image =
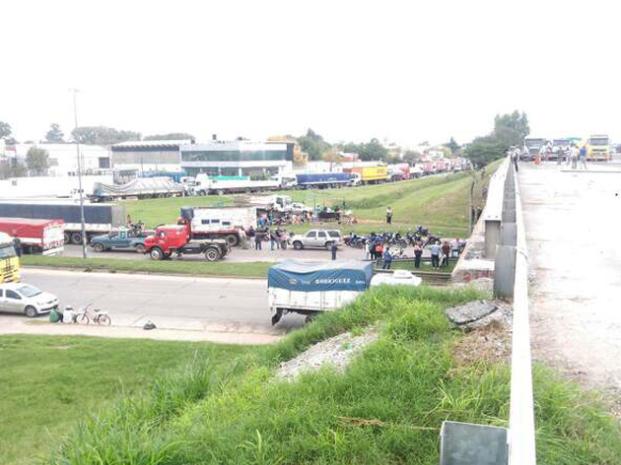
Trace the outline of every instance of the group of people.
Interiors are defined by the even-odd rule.
[[[403,259],[409,258],[402,248],[392,247],[381,240],[379,235],[377,239],[368,241],[365,248],[365,259],[378,261],[383,259],[383,269],[391,269],[392,262],[394,258]],[[465,244],[461,239],[457,238],[450,242],[447,240],[442,241],[438,240],[432,242],[429,248],[431,253],[431,263],[433,268],[448,267],[450,257],[458,257]],[[424,247],[422,241],[415,241],[413,248],[414,265],[416,269],[420,268]]]
[[[588,150],[586,145],[579,146],[574,142],[567,147],[559,146],[555,154],[557,163],[559,166],[565,163],[573,169],[578,168],[578,163],[583,169],[587,170],[587,158]],[[546,161],[555,155],[552,144],[549,142],[541,146],[539,150],[535,155],[533,160],[535,165],[540,165],[542,161]],[[509,151],[509,154],[517,172],[519,169],[518,162],[523,152],[518,147],[512,146]]]
[[[255,250],[262,250],[263,246],[263,242],[269,242],[271,251],[279,249],[287,250],[289,235],[287,231],[281,227],[271,228],[265,225],[261,225],[255,229],[252,225],[245,233],[246,237],[250,242],[250,246],[254,245]]]

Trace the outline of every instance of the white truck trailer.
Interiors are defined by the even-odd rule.
[[[257,207],[182,207],[180,216],[190,224],[192,239],[215,239],[219,238],[226,239],[229,246],[235,246],[240,242],[242,234],[240,230],[247,231],[252,225],[253,229],[257,227]]]

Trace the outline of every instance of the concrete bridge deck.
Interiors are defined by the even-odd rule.
[[[519,179],[524,213],[532,282],[531,291],[531,325],[533,336],[533,354],[535,359],[547,362],[589,387],[601,388],[615,392],[618,400],[621,392],[621,164],[591,165],[587,171],[572,171],[552,163],[537,167],[531,164],[520,164]]]

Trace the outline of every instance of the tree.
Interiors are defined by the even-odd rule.
[[[29,170],[32,174],[39,175],[45,175],[49,166],[49,155],[47,151],[43,149],[33,146],[28,151],[26,157],[26,163]]]
[[[493,134],[487,136],[479,137],[473,140],[472,144],[469,144],[465,152],[465,156],[470,159],[470,160],[476,169],[481,168],[487,164],[503,156],[506,150],[506,146]]]
[[[455,155],[459,151],[461,147],[460,146],[455,140],[452,136],[449,142],[443,145],[446,147],[451,151],[451,154]]]
[[[195,137],[188,133],[168,133],[164,134],[157,134],[146,136],[142,139],[145,141],[164,140],[190,140],[194,141]]]
[[[11,125],[3,121],[0,121],[0,139],[5,139],[12,135],[12,130]]]
[[[64,143],[64,134],[60,128],[59,124],[55,123],[50,124],[50,130],[46,134],[46,141],[52,143]]]
[[[12,159],[0,164],[0,179],[5,179],[15,177],[22,177],[26,176],[27,172],[26,167],[22,164],[18,163],[16,159]]]
[[[301,136],[297,139],[302,151],[308,154],[309,160],[321,160],[323,154],[331,148],[330,144],[324,140],[322,136],[316,133],[311,129],[309,128],[305,136]]]
[[[402,157],[403,161],[409,163],[413,165],[418,162],[422,158],[422,154],[419,152],[411,150],[407,150]]]
[[[339,162],[341,158],[338,149],[334,147],[333,147],[323,153],[322,159],[325,161],[330,163],[330,171],[332,171],[333,165]]]
[[[89,127],[79,127],[73,130],[72,133],[73,139],[83,144],[102,145],[111,145],[117,143],[129,141],[137,141],[141,140],[141,134],[133,131],[119,130],[102,126],[93,126]]]
[[[386,160],[388,156],[388,150],[380,143],[378,139],[372,138],[369,142],[360,146],[358,151],[361,161],[367,161]]]
[[[508,148],[514,145],[522,145],[524,139],[530,132],[527,115],[525,113],[521,113],[515,110],[512,114],[496,115],[494,122],[494,130],[493,134]]]

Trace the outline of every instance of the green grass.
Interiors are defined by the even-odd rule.
[[[21,257],[21,263],[26,266],[39,266],[78,269],[103,270],[113,272],[134,272],[172,274],[183,274],[197,276],[231,276],[243,278],[266,277],[268,268],[274,264],[270,262],[219,262],[170,260],[156,261],[152,260],[93,258],[84,259],[77,257],[57,257],[34,255],[29,255]]]
[[[404,232],[420,224],[427,226],[435,233],[445,237],[466,236],[468,227],[468,213],[469,191],[473,179],[470,172],[459,173],[385,184],[333,189],[293,190],[280,192],[306,205],[339,206],[352,209],[354,215],[359,219],[359,224],[339,226],[345,232],[353,231],[364,234],[374,231],[400,230]],[[231,205],[242,202],[246,196],[234,195],[160,199],[122,202],[126,211],[134,221],[141,220],[150,228],[158,224],[174,222],[178,218],[180,206],[204,206]],[[475,192],[475,203],[481,204],[481,189],[500,162],[494,162],[487,167],[485,178],[477,181]],[[385,211],[387,206],[392,206],[394,214],[392,227],[385,224]],[[295,232],[300,232],[309,229],[307,225],[297,225],[289,228]],[[335,226],[327,222],[325,226]]]
[[[460,335],[450,329],[441,309],[483,296],[471,289],[448,291],[429,288],[387,287],[370,290],[342,311],[325,314],[275,345],[238,358],[229,371],[216,367],[187,372],[164,386],[158,384],[137,399],[124,401],[100,415],[93,415],[78,428],[49,463],[57,465],[122,464],[144,465],[219,464],[438,464],[439,429],[443,419],[506,426],[509,408],[509,371],[506,365],[483,362],[465,366],[457,364],[452,354]],[[621,445],[619,425],[606,414],[597,400],[538,367],[535,372],[539,464],[619,464]],[[292,382],[274,380],[276,367],[316,342],[348,330],[359,333],[372,324],[377,327],[381,337],[354,360],[343,375],[326,367]],[[178,393],[195,384],[201,387],[191,400],[182,402]],[[172,390],[174,400],[162,402]]]
[[[159,389],[162,393],[159,408],[163,412],[168,404],[181,404],[198,400],[202,391],[189,389],[200,371],[186,372],[178,379],[171,380],[167,373],[198,359],[202,366],[207,359],[212,367],[229,366],[230,360],[254,349],[248,347],[195,343],[108,339],[83,337],[19,336],[0,336],[0,384],[2,391],[0,398],[0,464],[9,465],[32,463],[36,457],[47,457],[65,435],[74,428],[76,422],[107,408],[119,408],[125,398],[140,398],[140,394],[147,388],[151,396]]]

